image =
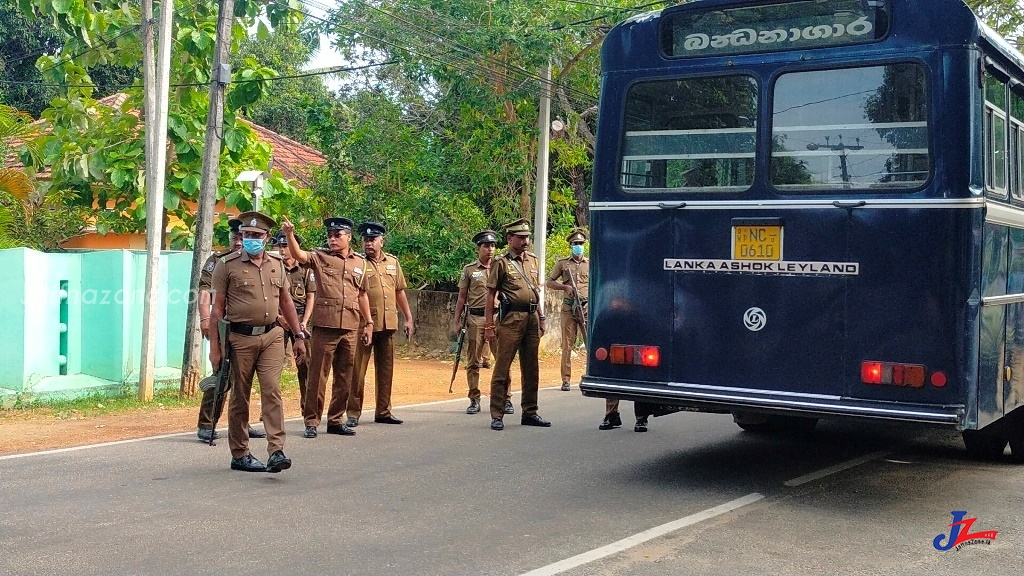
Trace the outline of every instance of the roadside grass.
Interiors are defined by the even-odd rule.
[[[27,418],[43,417],[67,420],[133,412],[158,411],[179,408],[198,407],[201,401],[201,391],[194,398],[181,397],[176,386],[155,389],[153,402],[143,402],[138,399],[136,389],[131,386],[124,386],[121,390],[110,393],[101,393],[97,392],[75,398],[50,397],[38,398],[19,397],[9,408],[0,409],[0,419]],[[299,389],[294,370],[286,369],[282,375],[281,387],[283,392]],[[258,384],[254,381],[253,398],[259,399]]]

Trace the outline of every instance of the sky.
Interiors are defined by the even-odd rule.
[[[306,70],[311,70],[323,68],[348,65],[349,63],[340,53],[335,50],[329,37],[321,33],[320,38],[320,49],[303,69]],[[326,17],[326,12],[311,4],[303,3],[303,10],[317,17]],[[330,76],[324,78],[325,83],[330,90],[336,90],[343,82]],[[336,0],[319,0],[316,4],[324,4],[333,6],[337,4]]]

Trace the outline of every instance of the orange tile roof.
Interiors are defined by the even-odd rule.
[[[301,186],[307,188],[312,186],[312,169],[326,164],[327,158],[315,148],[299,143],[264,127],[243,119],[242,120],[256,132],[259,139],[271,147],[273,169],[278,170],[285,178],[297,180]],[[128,95],[124,93],[117,93],[97,100],[97,104],[116,109],[120,109],[128,99]],[[12,150],[4,160],[4,167],[23,168],[18,153]],[[48,171],[42,171],[37,174],[38,178],[45,179],[49,177]],[[138,117],[140,111],[133,109],[127,112]],[[17,148],[21,142],[11,142],[11,149]],[[44,120],[37,120],[35,124],[42,124]]]

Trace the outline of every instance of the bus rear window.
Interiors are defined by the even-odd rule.
[[[631,88],[627,96],[624,138],[620,180],[623,189],[628,192],[682,191],[687,192],[734,192],[746,190],[753,182],[756,138],[757,82],[746,75],[638,83]]]
[[[926,74],[919,64],[902,63],[891,65],[791,73],[780,76],[774,87],[770,172],[771,183],[780,190],[819,191],[861,189],[867,191],[899,191],[921,187],[930,177],[930,161],[928,141]]]

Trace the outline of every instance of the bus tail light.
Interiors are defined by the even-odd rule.
[[[876,361],[863,361],[861,368],[862,383],[876,385],[890,385],[906,387],[920,388],[924,386],[927,371],[925,366],[921,365],[884,362]]]
[[[611,345],[608,354],[608,358],[612,364],[638,365],[648,367],[658,367],[660,364],[660,348],[656,346],[622,345]],[[598,358],[604,354],[597,354]]]

